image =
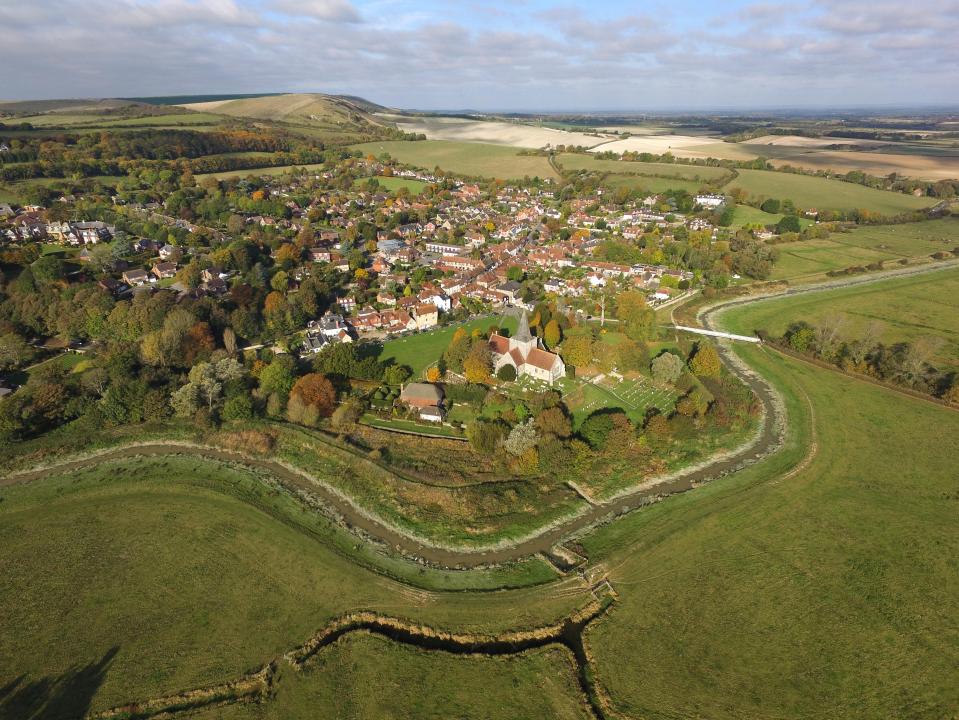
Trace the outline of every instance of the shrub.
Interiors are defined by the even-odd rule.
[[[496,374],[499,380],[508,382],[515,381],[517,377],[517,373],[515,367],[509,364],[505,364],[499,369]]]

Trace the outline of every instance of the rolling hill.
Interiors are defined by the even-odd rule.
[[[188,109],[239,117],[274,121],[300,125],[342,126],[355,125],[382,125],[367,111],[379,107],[358,98],[317,94],[286,94],[257,97],[194,103],[188,103],[181,106]]]

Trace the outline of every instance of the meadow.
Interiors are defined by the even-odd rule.
[[[761,329],[780,336],[791,323],[802,320],[815,324],[824,318],[838,314],[844,316],[843,333],[851,339],[857,337],[870,322],[879,321],[884,326],[879,341],[889,344],[914,340],[926,336],[938,337],[944,342],[935,359],[945,368],[959,368],[959,269],[954,268],[910,277],[894,278],[857,286],[763,301],[730,315],[726,323],[736,332],[751,332]]]
[[[546,157],[518,155],[520,150],[506,146],[465,142],[426,141],[388,141],[364,143],[350,146],[355,150],[378,157],[385,153],[402,163],[430,170],[439,167],[448,172],[469,176],[504,179],[521,179],[527,176],[558,179]]]
[[[601,562],[620,598],[607,617],[589,628],[587,638],[598,680],[611,697],[614,709],[626,717],[792,718],[835,717],[870,719],[880,717],[939,718],[952,716],[959,705],[959,653],[955,631],[959,608],[958,536],[959,505],[954,468],[958,458],[959,414],[750,346],[739,353],[785,391],[791,418],[786,448],[760,464],[617,521],[580,541],[592,563]]]
[[[326,166],[320,162],[319,164],[292,165],[237,170],[203,174],[196,175],[197,180],[208,177],[212,177],[218,180],[234,177],[244,178],[251,175],[256,177],[265,176],[275,177],[289,173],[295,170],[303,170],[308,171],[321,170]]]
[[[543,716],[560,720],[588,720],[593,717],[586,706],[576,680],[575,667],[567,651],[555,647],[504,658],[423,651],[363,632],[346,636],[320,654],[303,673],[286,672],[280,679],[275,697],[261,705],[240,704],[199,713],[198,720],[312,720],[320,707],[325,718],[394,718],[484,720],[534,720]]]
[[[880,190],[838,180],[780,172],[739,169],[739,176],[723,188],[727,191],[737,187],[753,198],[774,198],[782,200],[790,199],[800,209],[839,210],[863,209],[886,216],[892,216],[929,207],[936,203],[934,199]]]
[[[106,672],[84,693],[92,711],[124,702],[230,680],[299,644],[333,618],[359,608],[465,632],[497,632],[553,622],[586,602],[586,594],[567,582],[545,593],[534,588],[491,593],[437,592],[416,589],[365,569],[350,557],[356,538],[339,546],[311,527],[323,518],[246,470],[196,458],[172,456],[107,462],[68,474],[53,474],[29,485],[0,488],[0,536],[4,569],[0,582],[0,604],[7,609],[0,617],[0,687],[19,679],[25,684],[67,678],[82,664],[106,662]],[[444,573],[394,559],[412,579],[431,576],[442,584]]]
[[[664,177],[701,182],[721,179],[732,176],[728,170],[718,167],[689,165],[670,163],[658,163],[630,162],[618,160],[598,159],[588,154],[569,153],[557,155],[556,161],[567,170],[586,170],[619,174],[632,174],[656,177]]]
[[[781,255],[773,268],[772,279],[801,283],[825,279],[825,272],[856,266],[863,266],[880,261],[893,262],[904,260],[911,262],[928,260],[930,255],[959,248],[959,217],[895,225],[860,226],[848,231],[831,233],[828,239],[808,240],[776,245]]]

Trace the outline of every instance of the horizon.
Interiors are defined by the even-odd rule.
[[[240,94],[259,94],[255,88],[281,87],[298,94],[323,85],[329,94],[358,95],[390,107],[437,111],[466,106],[477,112],[689,112],[951,107],[959,102],[959,43],[959,0],[933,0],[921,15],[890,1],[730,2],[717,11],[701,0],[635,4],[617,0],[598,9],[583,2],[560,3],[543,0],[487,3],[385,0],[93,0],[80,6],[70,0],[40,0],[30,6],[0,7],[0,23],[8,29],[0,60],[9,70],[0,95],[28,99],[141,97],[146,96],[197,95],[205,88],[232,87]],[[69,14],[69,28],[59,21]]]

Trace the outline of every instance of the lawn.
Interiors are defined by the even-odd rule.
[[[739,176],[723,188],[727,192],[734,188],[740,188],[753,198],[774,198],[782,200],[790,199],[800,209],[839,210],[865,209],[888,217],[928,207],[935,203],[935,199],[884,191],[838,180],[789,173],[744,169],[739,171]]]
[[[286,673],[281,679],[274,698],[262,705],[241,704],[196,715],[199,720],[314,720],[319,707],[323,718],[387,718],[504,720],[548,718],[591,720],[577,682],[575,666],[566,650],[549,648],[505,658],[423,651],[365,633],[353,633],[322,652],[303,674]]]
[[[437,141],[383,141],[366,143],[350,146],[354,150],[379,157],[385,153],[401,163],[430,170],[439,167],[446,171],[462,175],[506,179],[521,179],[525,177],[557,178],[546,157],[519,155],[519,148],[478,143]]]
[[[107,662],[105,673],[81,673],[82,686],[66,684],[59,689],[71,694],[71,711],[98,710],[123,702],[232,679],[299,644],[334,617],[351,610],[366,609],[458,631],[496,632],[550,623],[586,603],[587,594],[566,583],[566,591],[527,589],[489,593],[420,591],[369,571],[352,561],[355,536],[341,546],[329,542],[322,515],[305,509],[285,493],[277,492],[252,473],[190,456],[102,462],[99,466],[65,475],[54,473],[29,485],[2,488],[0,508],[0,605],[6,609],[0,616],[0,688],[21,677],[23,683],[66,680],[81,664]],[[443,582],[444,573],[394,559],[408,576]],[[0,697],[0,711],[10,708],[10,718],[30,715]],[[463,573],[469,579],[495,578],[495,570]]]
[[[776,224],[785,216],[782,214],[775,214],[767,213],[757,208],[751,206],[738,204],[735,207],[733,223],[733,227],[741,227],[747,225],[760,225],[767,226]],[[802,227],[807,227],[812,224],[812,221],[805,218],[800,218],[800,223]]]
[[[458,328],[462,327],[468,331],[479,330],[485,333],[490,326],[497,325],[508,328],[511,332],[516,330],[517,322],[515,317],[489,316],[451,325],[427,332],[392,339],[385,342],[379,360],[384,361],[391,360],[400,365],[405,365],[411,368],[416,378],[420,378],[428,367],[438,362]]]
[[[736,332],[752,332],[760,328],[779,336],[791,323],[801,320],[815,323],[825,317],[839,313],[845,317],[844,335],[855,339],[871,321],[880,321],[884,327],[880,340],[888,344],[914,340],[923,336],[934,336],[944,341],[936,360],[944,367],[959,369],[959,269],[949,269],[911,277],[895,278],[857,286],[782,298],[774,298],[730,314],[726,323]]]
[[[423,191],[428,185],[428,183],[411,178],[393,177],[383,177],[379,176],[375,178],[381,189],[385,190],[389,192],[394,192],[402,188],[406,188],[412,195],[417,195]],[[363,186],[368,180],[368,178],[358,178],[355,183],[356,186]]]
[[[825,279],[825,272],[856,266],[863,266],[880,261],[893,262],[904,259],[912,261],[928,259],[933,253],[952,250],[959,247],[959,217],[895,225],[860,226],[848,232],[832,233],[828,239],[801,241],[776,245],[781,255],[773,267],[772,279],[805,282]]]
[[[586,640],[596,661],[595,675],[609,693],[618,712],[630,717],[667,718],[928,718],[952,717],[959,706],[959,567],[959,499],[955,468],[959,458],[959,414],[752,347],[741,350],[750,363],[789,391],[790,433],[786,450],[753,467],[625,518],[581,540],[592,563],[602,561],[620,598],[609,617],[592,627]],[[815,451],[807,465],[789,473],[813,443],[809,422],[815,422]],[[807,394],[815,413],[801,401]]]
[[[656,386],[649,378],[637,374],[631,377],[620,379],[607,374],[588,382],[579,379],[562,381],[561,386],[564,393],[564,399],[572,415],[574,427],[578,428],[589,415],[598,410],[609,408],[622,409],[634,423],[642,424],[648,409],[654,407],[667,414],[672,411],[677,399],[676,393],[672,390]]]
[[[427,435],[439,435],[454,438],[462,437],[462,435],[452,428],[439,424],[392,419],[383,419],[371,414],[363,415],[362,422],[376,428],[391,430],[397,430]]]

